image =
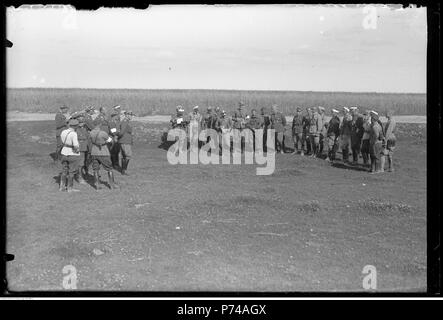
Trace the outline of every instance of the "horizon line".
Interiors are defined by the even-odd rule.
[[[272,92],[290,92],[313,93],[338,93],[361,94],[404,94],[425,95],[428,93],[424,92],[393,92],[385,91],[387,92],[375,91],[333,91],[311,90],[288,90],[266,89],[267,90],[259,89],[218,89],[196,88],[188,89],[190,88],[96,88],[74,87],[6,87],[6,89],[20,90],[27,89],[34,89],[49,90],[53,89],[58,90],[129,90],[164,91],[177,91],[181,90],[190,91],[239,91]]]

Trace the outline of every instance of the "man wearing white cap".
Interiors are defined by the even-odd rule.
[[[80,122],[76,119],[70,119],[68,122],[68,128],[62,131],[60,136],[62,143],[61,155],[62,171],[60,178],[59,191],[63,191],[67,190],[68,192],[79,191],[79,190],[73,188],[74,175],[77,173],[79,165],[80,157],[80,153],[79,149],[80,147],[76,130]]]
[[[348,162],[349,154],[349,148],[351,144],[352,121],[352,116],[350,115],[350,111],[348,107],[343,107],[343,112],[344,114],[340,130],[340,147],[342,151],[342,156],[343,162]]]
[[[381,168],[381,164],[380,162],[382,150],[383,132],[382,128],[379,123],[379,114],[375,111],[370,111],[371,119],[371,127],[370,136],[369,141],[370,139],[370,148],[371,166],[370,173],[379,173],[383,172],[383,168]]]
[[[337,149],[338,145],[338,140],[340,133],[340,126],[339,111],[335,109],[332,109],[332,116],[328,124],[326,136],[327,144],[327,156],[326,160],[329,161],[334,161],[335,159]]]

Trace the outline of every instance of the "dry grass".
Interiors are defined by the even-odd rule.
[[[8,110],[14,110],[32,112],[55,112],[60,104],[65,103],[74,110],[78,110],[87,105],[110,107],[117,104],[132,110],[140,115],[171,114],[179,104],[184,106],[188,112],[195,104],[205,108],[209,105],[216,106],[231,112],[237,107],[238,101],[245,101],[247,109],[264,107],[277,103],[285,114],[292,114],[297,106],[303,107],[321,105],[329,110],[335,107],[357,105],[364,109],[368,108],[383,112],[386,108],[390,108],[400,115],[426,115],[426,94],[396,94],[328,92],[267,91],[199,90],[145,90],[113,89],[50,89],[26,88],[24,89],[8,89],[7,95],[8,103]]]

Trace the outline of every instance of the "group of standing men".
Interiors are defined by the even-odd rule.
[[[113,169],[119,170],[123,175],[127,175],[128,163],[132,156],[132,146],[133,142],[131,121],[133,113],[129,111],[122,111],[119,105],[115,106],[109,116],[104,106],[97,110],[92,107],[86,107],[83,111],[71,113],[66,105],[62,105],[55,116],[57,148],[55,154],[55,159],[60,161],[62,165],[62,170],[60,174],[59,190],[71,192],[80,190],[74,188],[73,184],[76,176],[80,184],[86,184],[85,179],[89,178],[89,167],[92,163],[93,175],[93,185],[98,190],[102,189],[100,178],[100,169],[102,166],[107,173],[110,188],[115,189],[119,188],[114,178]],[[121,166],[119,163],[120,153],[122,157]]]
[[[293,118],[291,131],[294,145],[294,150],[293,154],[308,155],[312,157],[324,157],[327,161],[332,162],[336,160],[337,151],[341,149],[343,162],[357,165],[361,153],[363,160],[363,165],[368,166],[371,173],[379,173],[384,171],[386,157],[388,161],[388,171],[393,171],[393,152],[395,148],[396,137],[394,133],[396,124],[391,110],[386,111],[387,123],[383,124],[379,119],[379,114],[375,111],[366,110],[362,115],[356,106],[342,108],[342,117],[339,110],[331,109],[332,117],[327,121],[325,108],[319,107],[307,107],[305,114],[300,107],[296,107],[296,112]],[[278,109],[278,105],[272,105],[270,112],[263,106],[258,115],[256,109],[252,109],[249,116],[244,111],[244,103],[240,102],[236,111],[230,116],[218,107],[208,107],[205,114],[200,113],[198,105],[194,107],[192,112],[186,115],[183,106],[177,106],[176,114],[171,117],[172,128],[186,128],[191,122],[198,123],[198,126],[190,126],[195,130],[199,127],[203,129],[213,129],[220,133],[220,146],[224,144],[231,145],[230,136],[223,134],[235,128],[234,134],[241,135],[242,130],[249,129],[253,132],[255,150],[255,133],[257,129],[263,129],[263,151],[266,153],[267,129],[273,129],[275,136],[275,145],[276,151],[282,153],[286,152],[285,142],[286,118]],[[198,139],[198,134],[193,134],[194,139]],[[352,163],[348,160],[352,154]],[[237,137],[237,141],[241,141],[241,137]]]

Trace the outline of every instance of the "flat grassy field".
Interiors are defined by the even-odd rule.
[[[52,121],[7,122],[7,252],[15,255],[15,260],[7,264],[7,278],[10,290],[63,290],[63,267],[70,264],[77,269],[77,290],[210,291],[363,291],[363,269],[367,264],[377,267],[377,291],[426,291],[426,126],[421,124],[399,124],[394,173],[370,175],[360,167],[349,167],[339,162],[331,165],[322,160],[287,154],[276,154],[276,169],[272,176],[255,176],[256,165],[169,165],[165,150],[159,147],[163,124],[135,123],[134,157],[129,166],[129,178],[116,173],[116,179],[122,189],[96,191],[90,184],[79,186],[80,192],[71,194],[58,192],[57,179],[60,167],[49,155],[56,148]]]
[[[357,93],[335,92],[264,91],[202,90],[146,90],[112,89],[46,89],[28,88],[26,89],[7,89],[7,96],[8,111],[38,112],[51,113],[56,112],[61,104],[66,104],[73,110],[79,110],[88,105],[92,105],[97,108],[104,106],[109,108],[117,104],[121,104],[123,109],[129,109],[141,116],[161,114],[172,114],[178,104],[184,106],[187,112],[191,112],[193,106],[198,105],[204,109],[208,106],[218,106],[228,112],[233,112],[237,107],[240,100],[246,104],[245,110],[249,112],[253,108],[269,107],[274,104],[278,104],[282,112],[286,114],[294,114],[297,106],[305,107],[322,105],[328,111],[333,108],[357,105],[363,109],[372,109],[383,113],[387,107],[394,110],[397,115],[426,115],[426,94]]]

